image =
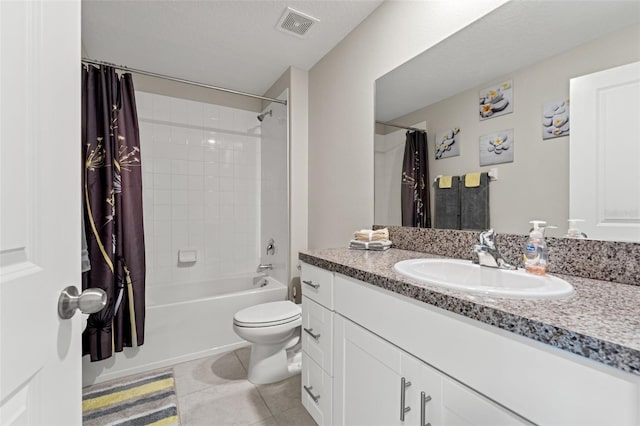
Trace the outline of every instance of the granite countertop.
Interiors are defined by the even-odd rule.
[[[554,300],[521,300],[484,297],[425,284],[402,276],[393,270],[394,263],[403,260],[417,258],[440,258],[441,256],[392,248],[382,252],[337,248],[306,251],[299,253],[299,259],[307,263],[360,280],[385,289],[482,322],[553,346],[633,374],[640,375],[640,286],[629,285],[559,274],[552,274],[572,283],[576,293],[569,298]]]

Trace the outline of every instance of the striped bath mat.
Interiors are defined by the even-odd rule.
[[[122,380],[90,386],[83,391],[83,425],[87,426],[98,425],[120,425],[124,426],[153,425],[179,425],[173,374],[172,369],[167,369],[127,378]]]

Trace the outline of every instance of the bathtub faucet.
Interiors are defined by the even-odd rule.
[[[267,270],[271,270],[273,269],[273,265],[271,264],[259,264],[257,268],[257,272],[262,272]]]

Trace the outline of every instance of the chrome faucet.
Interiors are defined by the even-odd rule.
[[[502,269],[513,270],[517,269],[517,267],[507,262],[500,253],[496,244],[496,235],[495,230],[491,229],[480,234],[480,244],[473,245],[472,254],[472,262],[481,266],[485,266]]]
[[[273,265],[271,264],[259,264],[257,268],[257,272],[262,272],[267,270],[271,270],[273,269]]]

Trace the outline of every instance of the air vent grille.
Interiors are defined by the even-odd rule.
[[[293,34],[299,37],[304,37],[308,35],[308,32],[315,22],[319,22],[318,19],[298,11],[289,7],[286,9],[279,22],[277,28],[281,31]]]

